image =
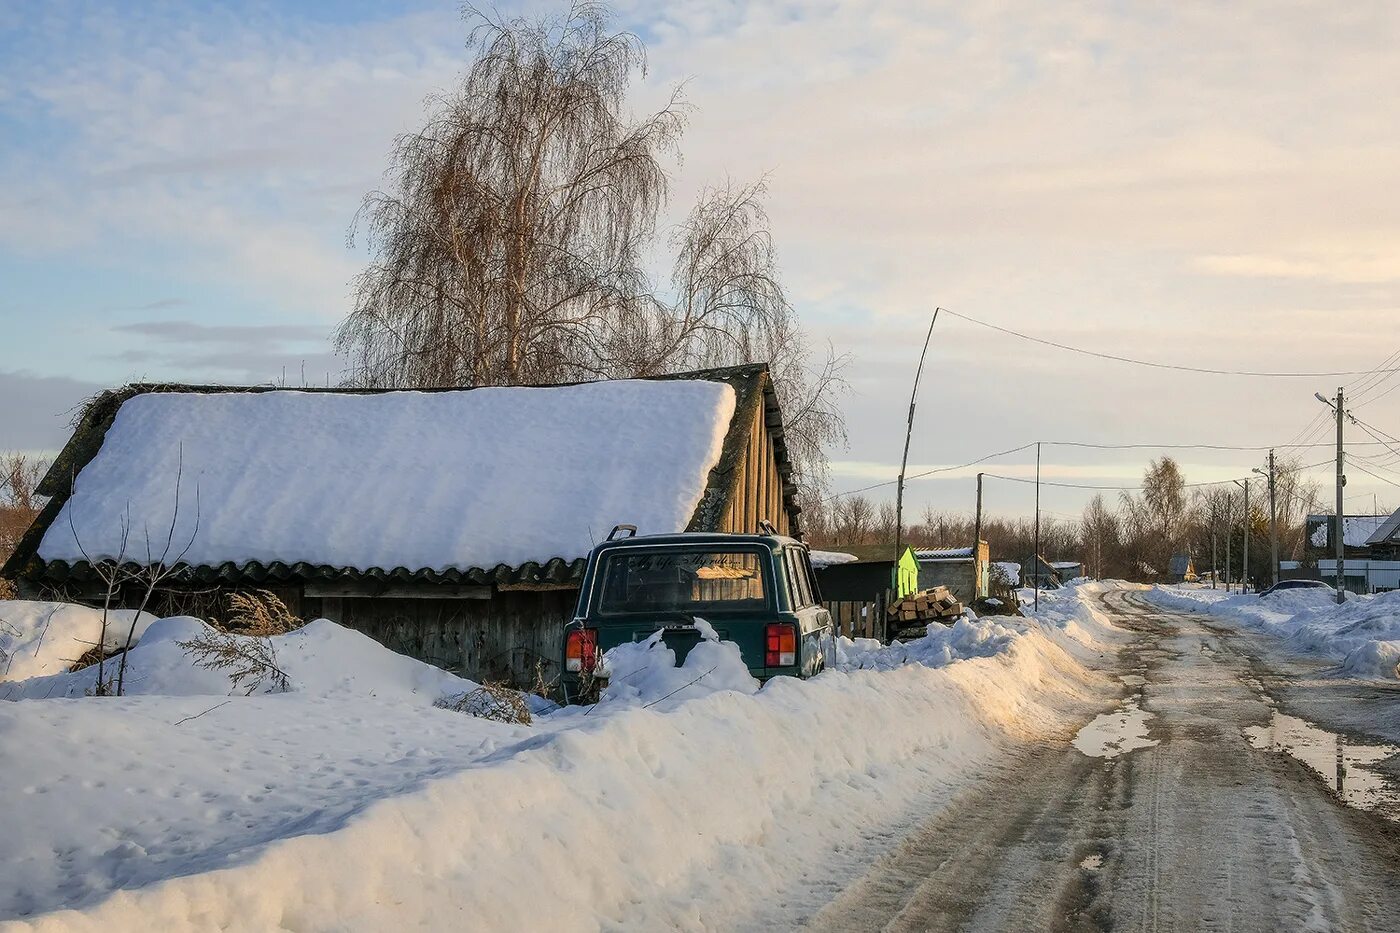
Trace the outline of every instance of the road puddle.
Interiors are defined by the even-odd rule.
[[[1370,767],[1400,753],[1400,746],[1358,743],[1341,735],[1324,730],[1305,720],[1275,711],[1270,725],[1244,729],[1246,736],[1254,748],[1287,753],[1312,769],[1344,803],[1355,808],[1378,812],[1391,820],[1400,820],[1400,790],[1392,779]]]
[[[1117,710],[1098,716],[1077,733],[1072,743],[1075,748],[1086,755],[1111,759],[1138,749],[1158,745],[1158,740],[1150,739],[1147,722],[1154,715],[1141,709],[1137,696],[1126,700]]]

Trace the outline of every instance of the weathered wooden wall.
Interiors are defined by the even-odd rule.
[[[828,601],[823,604],[830,614],[839,634],[853,638],[860,637],[885,639],[886,635],[885,614],[888,603],[888,591],[872,601]]]
[[[782,535],[790,534],[790,528],[787,511],[784,507],[782,481],[778,469],[774,440],[766,422],[766,413],[762,405],[756,407],[745,455],[737,467],[734,493],[726,509],[717,531],[732,533],[758,533],[760,520],[768,520]]]
[[[323,616],[370,636],[393,651],[414,657],[475,681],[504,681],[527,687],[534,680],[537,662],[547,681],[558,676],[564,626],[573,615],[577,600],[577,589],[495,591],[490,599],[380,598],[303,597],[302,610],[304,617]]]

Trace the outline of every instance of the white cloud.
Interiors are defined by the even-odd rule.
[[[769,174],[775,232],[790,289],[817,333],[853,353],[850,462],[888,463],[895,457],[921,323],[936,303],[1038,334],[1128,355],[1250,368],[1351,369],[1380,361],[1400,312],[1400,112],[1390,89],[1400,85],[1400,14],[1387,5],[1281,7],[1263,0],[1218,5],[860,2],[625,2],[623,16],[650,41],[651,76],[635,97],[638,108],[654,105],[682,78],[696,107],[675,182],[674,216],[704,183]],[[345,249],[343,235],[362,193],[377,183],[392,137],[422,119],[422,98],[454,80],[465,32],[447,5],[437,11],[335,27],[257,11],[181,20],[171,12],[85,13],[82,24],[40,22],[33,52],[0,64],[1,110],[61,126],[42,147],[0,143],[0,166],[12,198],[0,210],[0,245],[25,255],[83,254],[171,269],[182,295],[201,282],[236,282],[252,302],[335,320],[361,258]],[[913,457],[921,462],[959,462],[1066,426],[1078,438],[1274,442],[1298,430],[1311,415],[1312,384],[1254,384],[1153,373],[1056,354],[950,322],[939,325]]]

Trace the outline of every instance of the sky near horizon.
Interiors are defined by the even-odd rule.
[[[974,3],[619,3],[618,23],[646,40],[651,70],[633,94],[639,111],[655,105],[681,80],[692,109],[666,221],[682,215],[702,185],[763,177],[786,286],[814,341],[847,353],[849,449],[832,452],[835,492],[890,479],[898,464],[910,384],[924,330],[935,304],[1037,336],[1111,353],[1209,368],[1300,371],[1369,370],[1400,349],[1400,13],[1393,3]],[[380,182],[392,138],[422,122],[424,99],[463,71],[467,30],[454,3],[69,4],[0,2],[0,449],[55,450],[67,437],[67,411],[97,388],[143,379],[245,383],[334,383],[340,368],[328,345],[364,256],[346,238],[359,198]],[[943,316],[933,336],[910,457],[912,474],[1043,439],[1126,444],[1268,445],[1332,439],[1314,395],[1353,382],[1362,419],[1400,437],[1400,379],[1251,379],[1146,369],[1043,348]],[[1045,448],[1045,477],[1075,483],[1132,484],[1153,452]],[[909,510],[971,508],[972,469],[909,483]],[[1247,476],[1262,453],[1176,450],[1192,482]],[[1400,504],[1400,465],[1383,481],[1352,470],[1348,511]],[[1030,486],[993,480],[987,507],[1005,515],[1030,508]],[[1076,516],[1092,490],[1051,488],[1043,499],[1050,515]],[[1033,476],[1034,453],[1022,452],[981,467],[1005,476]],[[560,3],[499,4],[502,13],[560,9]],[[1305,464],[1331,456],[1318,447],[1301,452]]]

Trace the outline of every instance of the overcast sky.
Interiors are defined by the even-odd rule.
[[[684,211],[702,184],[769,176],[773,227],[791,297],[814,336],[848,354],[850,449],[833,452],[836,491],[893,476],[920,340],[935,305],[1051,339],[1117,354],[1215,368],[1304,371],[1371,369],[1400,347],[1400,8],[1389,2],[1351,4],[767,3],[704,2],[622,4],[619,21],[646,39],[652,70],[634,97],[640,109],[683,80],[694,110],[673,180],[672,217]],[[138,379],[237,382],[336,380],[326,336],[347,309],[349,281],[364,260],[345,240],[359,198],[379,181],[393,137],[423,120],[423,98],[461,72],[465,32],[454,3],[327,3],[147,6],[0,3],[0,449],[53,450],[66,439],[68,410],[94,389]],[[935,330],[910,459],[921,470],[1035,441],[1255,445],[1330,440],[1313,391],[1331,392],[1348,378],[1260,380],[1145,369],[1048,350],[945,317]],[[1045,448],[1046,476],[1077,483],[1132,484],[1152,452]],[[971,508],[973,471],[910,483],[911,507]],[[1262,454],[1178,451],[1190,481],[1246,476]],[[1400,375],[1374,388],[1358,416],[1400,437]],[[1352,471],[1349,511],[1400,501],[1395,486]],[[1029,508],[1030,488],[998,480],[988,485],[988,507],[1007,514]],[[1047,489],[1050,513],[1076,516],[1091,491]],[[1023,453],[983,468],[1007,475],[1032,475],[1034,458]]]

